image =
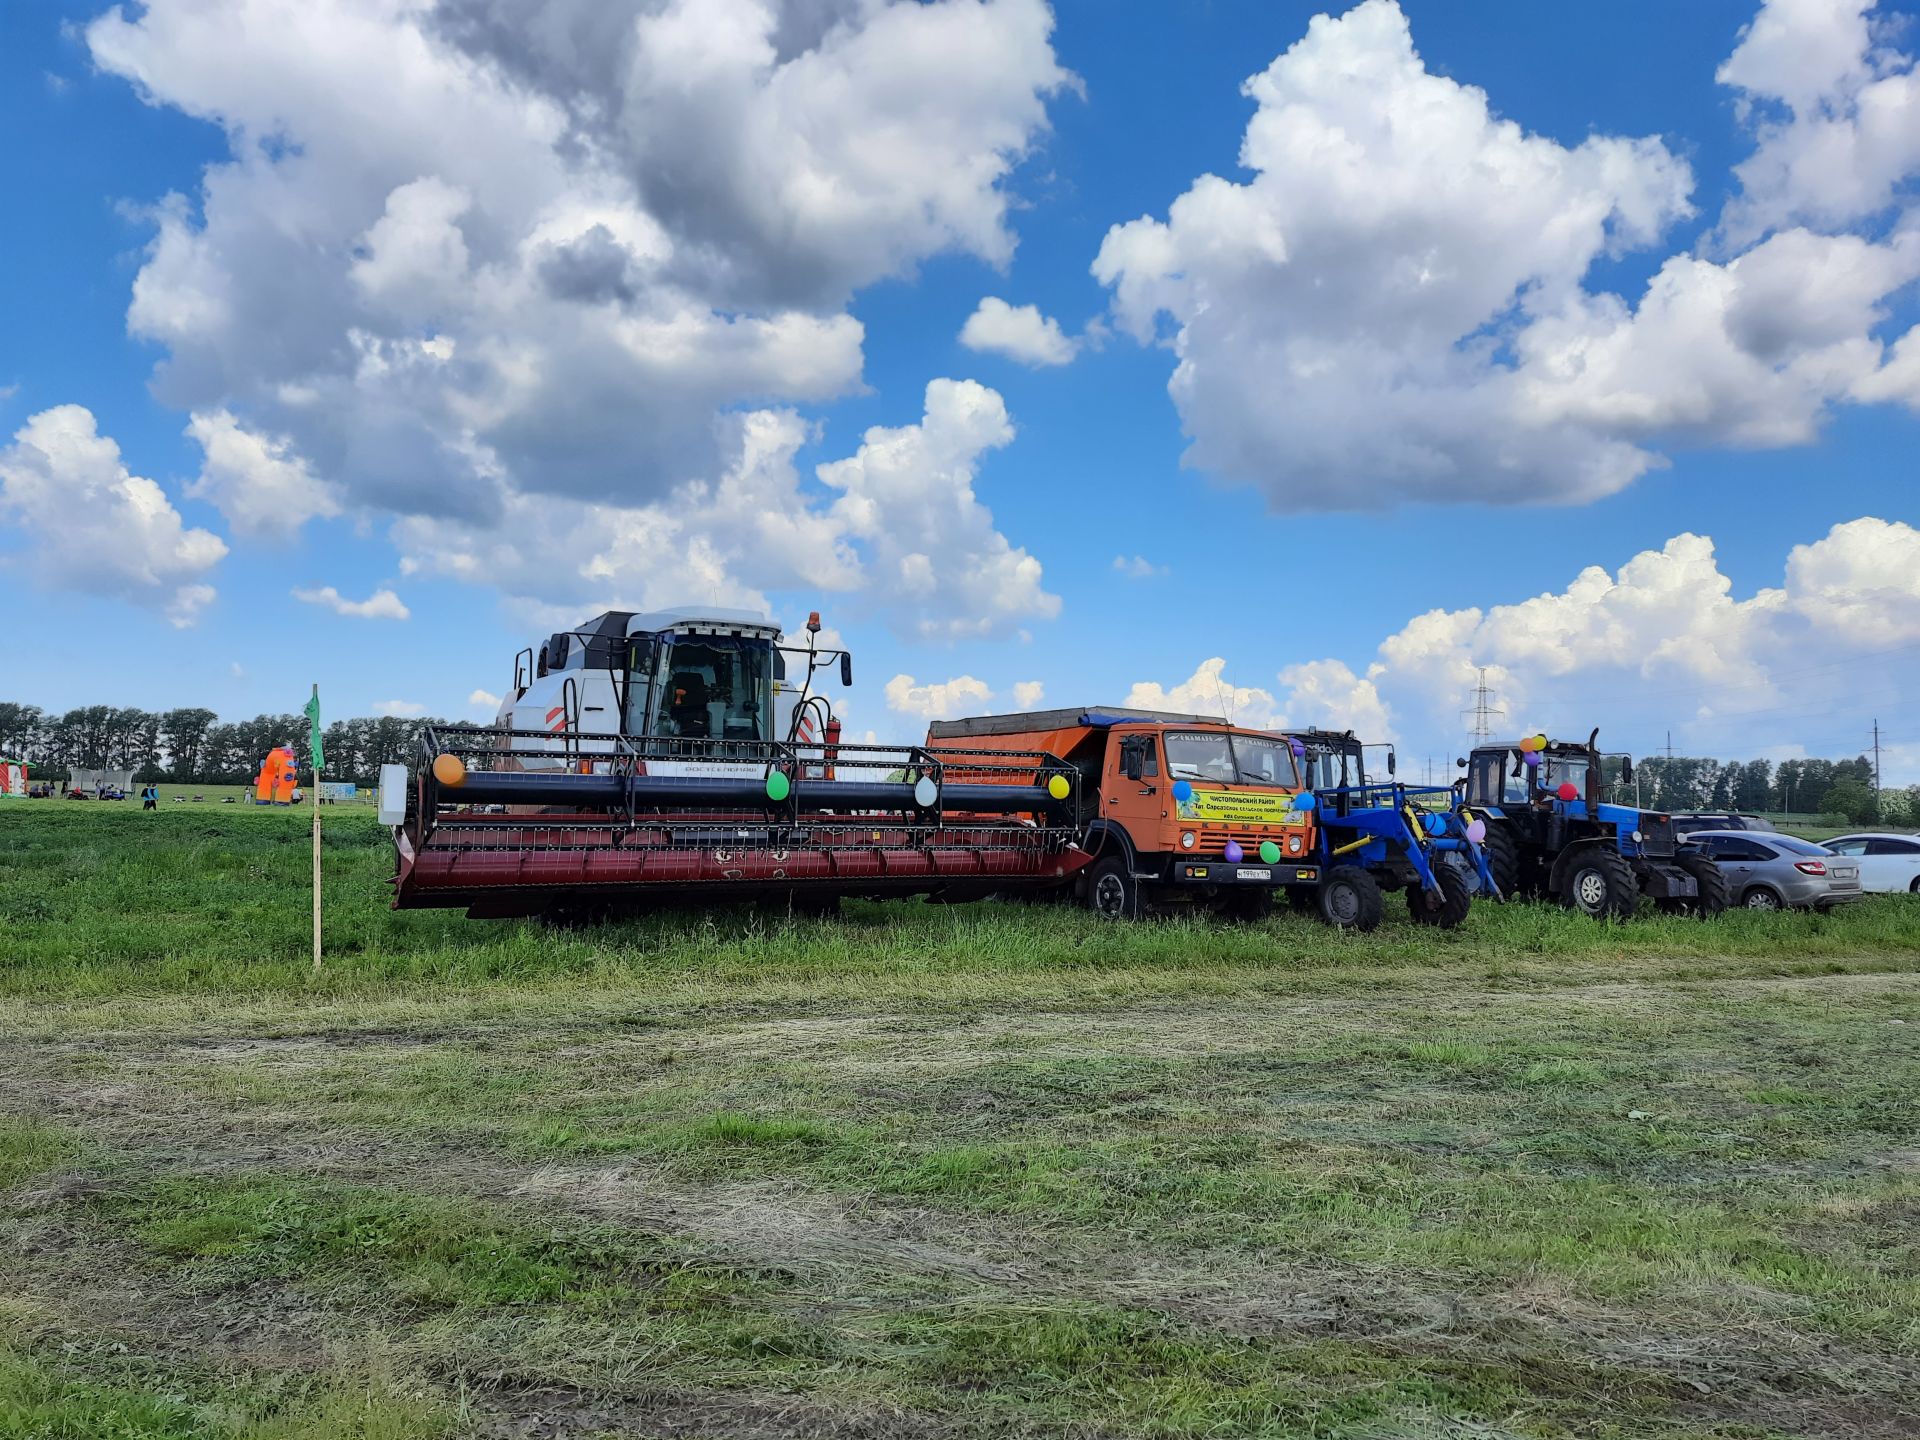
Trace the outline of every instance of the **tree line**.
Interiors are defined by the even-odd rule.
[[[1842,815],[1850,823],[1913,823],[1920,818],[1920,786],[1874,792],[1872,761],[1863,755],[1848,759],[1724,761],[1709,757],[1657,756],[1635,762],[1640,806],[1649,810]],[[1635,787],[1615,785],[1614,798],[1632,802]]]
[[[303,766],[309,765],[308,722],[303,714],[262,714],[246,720],[221,722],[215,712],[198,706],[159,711],[102,705],[78,707],[57,715],[18,702],[0,702],[0,756],[27,762],[33,775],[61,779],[68,768],[133,770],[136,783],[250,784],[271,747],[292,744]],[[434,718],[361,717],[333,721],[322,730],[328,779],[372,783],[381,764],[411,762],[419,735],[426,727],[456,723]]]

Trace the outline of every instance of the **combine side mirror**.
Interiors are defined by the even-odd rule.
[[[843,687],[850,687],[852,683],[852,669],[850,653],[842,652],[840,659],[840,676]]]

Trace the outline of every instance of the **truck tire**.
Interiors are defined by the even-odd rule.
[[[1567,864],[1560,888],[1560,899],[1567,907],[1594,918],[1624,919],[1632,915],[1638,904],[1639,888],[1631,866],[1617,851],[1600,845],[1583,846]]]
[[[1095,867],[1087,886],[1087,903],[1096,915],[1110,920],[1138,920],[1145,916],[1145,902],[1141,887],[1124,857],[1110,857]]]
[[[1405,891],[1411,918],[1416,922],[1446,929],[1456,928],[1465,921],[1470,909],[1472,896],[1464,876],[1452,866],[1444,863],[1435,866],[1434,872],[1441,894],[1438,904],[1417,882]]]
[[[1323,920],[1336,928],[1366,932],[1374,930],[1382,922],[1384,902],[1377,882],[1369,872],[1354,866],[1339,866],[1332,869],[1323,880],[1318,893],[1320,914]]]
[[[1682,913],[1705,919],[1719,916],[1730,907],[1732,900],[1731,887],[1717,863],[1705,855],[1680,855],[1675,862],[1696,880],[1699,892],[1698,897],[1691,901],[1664,902],[1663,907],[1674,913]]]
[[[1518,899],[1520,867],[1518,845],[1513,835],[1499,821],[1489,823],[1486,838],[1483,845],[1493,880],[1499,891],[1499,898],[1505,902]]]

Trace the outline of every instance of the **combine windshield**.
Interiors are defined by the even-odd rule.
[[[763,741],[772,738],[771,648],[768,641],[736,637],[693,636],[677,637],[660,651],[650,734],[664,738],[696,738],[722,740]]]
[[[1164,738],[1170,777],[1206,783],[1290,786],[1297,783],[1293,758],[1286,743],[1249,735],[1202,732],[1169,732]]]

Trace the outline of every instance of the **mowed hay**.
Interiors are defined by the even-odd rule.
[[[572,932],[387,910],[388,847],[369,816],[327,814],[328,968],[309,974],[305,812],[82,809],[0,811],[0,1294],[0,1435],[1300,1435],[1304,1436],[1911,1435],[1920,1424],[1920,1294],[1913,1237],[1920,1212],[1920,907],[1889,897],[1840,913],[1594,924],[1543,906],[1483,907],[1455,934],[1390,920],[1372,936],[1341,935],[1289,914],[1247,928],[1203,918],[1113,927],[1067,907],[852,904],[833,922],[727,909]]]

